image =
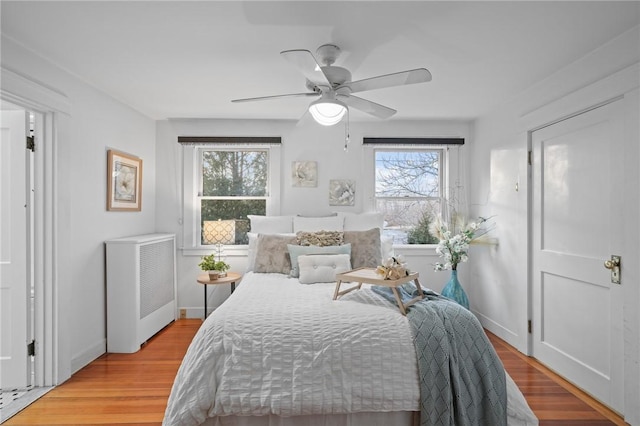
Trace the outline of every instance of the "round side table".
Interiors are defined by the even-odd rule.
[[[209,275],[205,273],[198,275],[197,282],[204,285],[204,320],[207,316],[207,286],[210,285],[231,284],[231,294],[235,289],[236,283],[240,281],[242,277],[242,274],[234,272],[227,272],[227,275],[214,280],[209,279]]]

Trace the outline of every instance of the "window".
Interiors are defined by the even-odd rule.
[[[443,149],[420,149],[412,148],[406,149],[390,148],[390,149],[374,149],[375,177],[375,198],[376,210],[383,213],[385,221],[384,235],[393,236],[395,244],[426,244],[437,243],[436,239],[429,234],[428,228],[433,218],[441,213],[443,190]]]
[[[198,198],[198,204],[200,208],[200,245],[221,243],[231,245],[248,243],[249,220],[246,215],[265,215],[268,195],[269,157],[267,149],[235,149],[208,148],[200,150],[199,168],[200,188]],[[223,226],[209,223],[214,221],[224,221]]]
[[[249,221],[246,215],[275,215],[279,214],[280,174],[279,163],[281,148],[279,137],[186,137],[178,136],[178,141],[182,146],[184,179],[183,180],[183,249],[187,251],[193,250],[193,255],[201,255],[213,245],[239,246],[248,244]],[[245,249],[238,246],[237,250]]]

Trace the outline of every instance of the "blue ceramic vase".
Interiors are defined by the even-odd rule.
[[[457,270],[452,270],[450,279],[442,290],[441,295],[451,299],[467,309],[469,309],[469,303],[468,298],[458,279],[457,274]]]

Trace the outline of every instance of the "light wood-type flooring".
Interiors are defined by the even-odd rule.
[[[75,374],[71,378],[7,421],[5,425],[160,425],[173,380],[190,341],[201,324],[201,320],[177,320],[155,336],[135,354],[105,354]],[[492,334],[488,334],[506,369],[522,391],[533,411],[540,420],[540,426],[600,426],[625,424],[618,416],[544,367],[534,360],[523,355]]]

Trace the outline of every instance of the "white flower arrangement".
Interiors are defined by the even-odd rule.
[[[408,275],[409,275],[409,270],[405,261],[402,255],[391,257],[383,261],[381,265],[376,268],[376,273],[386,280],[396,280]]]
[[[436,218],[429,227],[429,231],[432,235],[440,240],[436,248],[436,253],[440,255],[444,260],[435,264],[435,270],[438,271],[451,269],[456,270],[459,263],[468,261],[468,246],[490,231],[491,227],[487,225],[488,218],[479,217],[477,221],[467,222],[462,216],[454,215],[453,219],[450,224],[443,222],[440,217]]]

